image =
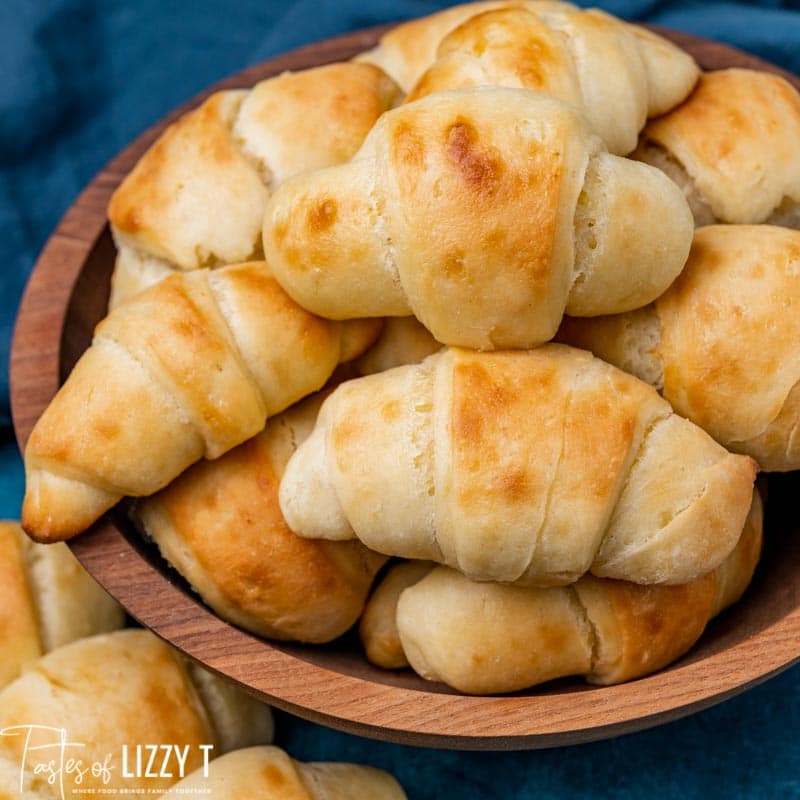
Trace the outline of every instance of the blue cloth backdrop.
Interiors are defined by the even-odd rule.
[[[176,2],[172,0],[4,0],[0,5],[0,400],[0,517],[18,517],[22,491],[21,465],[10,428],[7,361],[13,321],[27,275],[47,237],[78,192],[111,157],[153,121],[212,82],[289,48],[357,28],[432,12],[448,4],[434,0],[258,0]],[[735,699],[687,719],[645,732],[601,743],[529,753],[463,753],[428,750],[371,742],[281,715],[278,741],[302,759],[361,761],[390,769],[403,782],[412,800],[440,798],[546,798],[800,797],[800,668],[795,668]],[[734,44],[800,74],[800,2],[773,0],[752,3],[655,0],[601,0],[599,4],[613,13],[635,20],[646,20]]]

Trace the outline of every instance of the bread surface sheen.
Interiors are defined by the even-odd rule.
[[[65,794],[138,791],[158,794],[168,788],[179,779],[179,772],[144,778],[126,776],[122,768],[123,746],[127,746],[133,760],[137,745],[169,745],[181,747],[185,753],[184,772],[202,767],[205,759],[201,746],[211,746],[210,757],[218,755],[224,746],[244,746],[271,741],[273,728],[270,710],[230,684],[220,685],[219,679],[204,673],[200,683],[180,654],[148,631],[131,629],[87,638],[56,649],[30,665],[23,674],[0,692],[0,730],[20,727],[21,734],[0,736],[0,769],[4,759],[22,766],[28,725],[43,726],[32,733],[31,746],[53,744],[62,728],[71,742],[82,743],[78,757],[88,766],[95,762],[109,764],[109,775],[71,772],[63,774]],[[45,750],[29,753],[23,776],[26,782],[46,798],[62,798],[58,781],[48,786],[46,771],[35,768],[50,761],[53,751]]]
[[[398,25],[382,36],[376,47],[358,56],[354,60],[376,64],[395,79],[404,92],[409,93],[436,61],[442,43],[477,16],[497,11],[512,13],[522,11],[555,22],[554,27],[568,37],[574,32],[575,20],[582,21],[584,12],[573,4],[554,0],[520,0],[515,2],[489,0],[458,5],[433,14]],[[649,115],[663,114],[684,98],[697,78],[698,67],[685,52],[663,38],[644,28],[614,19],[615,27],[621,39],[626,39],[628,33],[635,37],[650,91]],[[586,28],[597,27],[600,39],[608,26],[604,22],[612,18],[593,8],[586,16]],[[583,70],[584,81],[600,83],[607,76],[608,68],[601,64],[595,76],[587,69]],[[578,61],[582,56],[592,60],[579,36],[577,41],[570,41]],[[523,59],[521,64],[539,72],[542,66],[535,60]]]

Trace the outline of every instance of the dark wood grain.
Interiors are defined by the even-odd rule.
[[[771,479],[768,509],[768,544],[762,564],[744,602],[715,621],[692,653],[661,673],[631,683],[605,688],[589,687],[577,681],[562,681],[506,697],[467,697],[407,674],[388,673],[368,666],[348,639],[330,646],[315,648],[269,643],[219,620],[127,525],[118,509],[72,543],[73,550],[93,575],[138,619],[181,650],[275,705],[312,720],[363,735],[428,746],[468,748],[535,748],[592,740],[651,726],[705,708],[764,680],[800,659],[800,533],[791,517],[798,476],[788,475]],[[345,59],[373,45],[384,27],[350,34],[306,47],[241,72],[207,90],[142,135],[100,172],[68,211],[41,254],[24,295],[15,330],[11,361],[12,411],[19,444],[22,448],[35,422],[90,339],[92,328],[104,312],[114,252],[104,214],[111,193],[142,153],[172,119],[219,88],[246,87],[279,72]],[[779,72],[777,68],[737,50],[684,34],[661,31],[691,52],[706,69],[740,66]],[[781,73],[799,88],[798,78]]]

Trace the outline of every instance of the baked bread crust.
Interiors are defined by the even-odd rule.
[[[582,110],[611,153],[624,155],[634,150],[647,117],[673,107],[686,98],[698,77],[699,69],[690,56],[667,41],[637,36],[635,28],[597,9],[585,11],[570,5],[542,8],[532,4],[509,4],[471,17],[446,35],[438,45],[436,61],[427,69],[406,98],[406,103],[434,92],[471,86],[492,85],[523,88],[552,95]],[[648,69],[643,51],[658,47],[660,57],[670,50],[670,64],[659,75]]]
[[[374,800],[406,800],[406,795],[394,778],[384,771],[361,765],[338,763],[301,763],[291,758],[282,750],[276,747],[258,747],[240,750],[225,755],[210,764],[207,777],[200,771],[188,776],[163,795],[164,800],[176,799],[197,800],[211,796],[216,800],[240,800],[245,797],[257,797],[263,800],[352,800],[359,798]]]
[[[49,787],[39,776],[35,776],[30,772],[20,775],[20,768],[19,763],[0,754],[0,800],[61,800],[49,791]]]
[[[772,73],[739,69],[730,69],[703,74],[688,100],[670,113],[649,123],[643,131],[641,145],[633,156],[671,171],[671,176],[680,183],[688,195],[695,195],[693,204],[698,225],[720,222],[745,224],[769,221],[800,228],[800,161],[797,157],[797,143],[800,139],[800,94],[784,79]]]
[[[247,261],[258,257],[257,231],[269,193],[252,164],[235,144],[231,131],[247,93],[244,89],[215,93],[200,106],[173,123],[140,160],[112,196],[108,211],[117,241],[186,270]]]
[[[31,665],[23,675],[0,692],[0,729],[34,724],[66,730],[70,741],[84,743],[79,755],[85,764],[104,761],[110,752],[117,759],[123,745],[167,744],[187,747],[186,768],[191,771],[203,765],[203,755],[199,745],[220,746],[211,709],[205,707],[182,658],[154,635],[145,630],[126,630],[81,640],[56,650]],[[77,785],[75,773],[63,774],[66,795],[79,785],[81,790],[94,789],[99,792],[130,787],[117,763],[106,784],[101,776],[87,772]],[[244,744],[268,741],[273,733],[270,709],[258,703],[258,714],[243,715],[241,725],[250,729],[239,733],[239,740]],[[0,756],[21,765],[26,736],[0,736]],[[164,791],[176,781],[176,777],[148,777],[148,789]],[[60,797],[58,784],[49,788],[52,797]],[[44,775],[36,788],[47,789]]]
[[[115,630],[124,624],[124,613],[120,606],[89,576],[63,543],[47,547],[34,543],[24,535],[17,522],[0,521],[0,589],[3,599],[0,609],[0,688],[15,679],[26,665],[45,653],[70,642],[91,635]]]
[[[479,87],[433,95],[383,114],[350,164],[302,174],[283,183],[267,204],[263,236],[265,256],[279,282],[298,303],[321,316],[337,319],[414,314],[440,342],[483,349],[532,346],[551,339],[564,312],[581,315],[615,313],[645,305],[661,293],[680,271],[687,256],[693,226],[690,212],[678,188],[658,170],[602,152],[600,142],[580,115],[561,101],[519,89]],[[651,226],[646,220],[669,217],[670,226]]]
[[[321,398],[316,396],[269,420],[264,431],[215,461],[203,461],[193,466],[161,492],[136,504],[134,519],[158,545],[163,555],[222,618],[267,638],[319,643],[330,641],[348,630],[361,614],[372,580],[386,558],[368,550],[358,542],[332,542],[305,540],[289,531],[278,506],[278,484],[289,457],[312,430]]]
[[[733,550],[748,511],[755,470],[753,459],[729,454],[698,427],[677,416],[653,388],[583,352],[555,344],[529,351],[478,353],[450,347],[421,363],[344,383],[324,403],[314,432],[290,459],[280,487],[280,506],[291,529],[303,536],[333,539],[359,538],[371,549],[391,555],[435,561],[453,566],[474,579],[546,585],[571,583],[586,572],[644,583],[685,583],[714,568]]]
[[[396,26],[382,36],[376,47],[355,57],[354,63],[370,63],[378,66],[395,80],[405,94],[410,92],[426,70],[434,63],[440,42],[447,34],[472,17],[483,12],[513,5],[505,0],[484,0],[486,1],[456,5],[433,14],[411,20]],[[561,2],[543,0],[535,3],[523,3],[527,6],[550,7],[561,7]]]
[[[401,100],[398,88],[379,68],[368,64],[340,63],[284,74],[260,82],[251,90],[220,91],[173,123],[147,151],[112,196],[108,214],[119,253],[112,284],[112,308],[175,269],[188,270],[231,264],[262,258],[260,230],[268,195],[288,176],[306,169],[315,169],[347,161],[354,154],[381,113]]]
[[[418,363],[428,356],[438,351],[443,345],[435,340],[427,329],[413,317],[391,317],[383,320],[381,331],[376,340],[364,354],[356,360],[354,366],[360,375],[373,374],[406,364]]]
[[[359,634],[367,659],[373,664],[388,669],[398,669],[409,665],[402,648],[396,622],[396,610],[400,595],[407,588],[416,584],[436,566],[433,562],[412,560],[394,564],[386,573],[370,596],[359,623]]]
[[[661,328],[661,357],[664,363],[664,394],[676,410],[695,421],[731,450],[752,454],[766,470],[800,468],[800,354],[796,345],[800,340],[800,232],[768,226],[716,226],[698,231],[687,268],[656,306]]]
[[[27,576],[25,561],[25,543],[12,522],[0,523],[0,585],[4,602],[0,606],[0,686],[3,686],[18,676],[23,665],[39,657],[43,651],[36,611]]]
[[[729,450],[753,456],[766,471],[786,471],[800,468],[800,357],[796,344],[800,339],[800,231],[765,225],[751,226],[717,225],[697,229],[687,265],[672,287],[651,306],[632,313],[584,320],[566,319],[558,334],[559,340],[584,348],[656,385],[677,411],[702,427]]]
[[[568,31],[582,23],[573,21],[583,14],[589,14],[587,26],[607,16],[595,9],[585,12],[570,3],[547,0],[523,0],[512,2],[477,2],[454,6],[437,13],[401,24],[384,34],[375,48],[357,56],[355,60],[376,64],[395,79],[405,93],[409,93],[437,59],[437,52],[443,39],[475,16],[497,10],[520,10],[546,18],[551,18]],[[641,27],[615,20],[622,38],[632,34],[636,39],[650,91],[649,114],[656,115],[664,113],[685,98],[697,77],[698,68],[687,54],[663,38]]]
[[[740,598],[750,581],[760,554],[762,534],[762,509],[758,493],[754,491],[752,506],[735,549],[716,570],[682,586],[646,586],[587,575],[569,587],[529,588],[471,581],[452,569],[438,567],[400,594],[395,618],[402,648],[415,670],[425,679],[442,681],[466,693],[487,694],[511,692],[567,675],[584,675],[590,683],[609,685],[637,678],[665,667],[692,647],[712,617]]]
[[[201,457],[215,458],[261,431],[267,419],[324,384],[342,355],[342,325],[314,317],[294,303],[281,289],[262,261],[174,275],[120,306],[96,327],[94,340],[35,426],[25,450],[26,492],[23,508],[23,528],[34,538],[47,541],[66,538],[81,532],[124,495],[143,496],[156,492]]]

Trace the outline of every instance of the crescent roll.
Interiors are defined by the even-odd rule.
[[[324,167],[350,160],[381,113],[400,101],[399,88],[378,68],[368,64],[338,63],[277,76],[258,83],[252,90],[219,91],[171,125],[143,156],[112,196],[108,216],[119,251],[112,286],[111,308],[177,269],[186,270],[243,262],[261,257],[260,231],[264,210],[270,192],[289,176],[307,169]]]
[[[572,583],[586,572],[642,583],[685,583],[717,567],[736,544],[749,509],[756,466],[750,457],[729,454],[699,427],[677,416],[652,387],[582,351],[551,343],[535,350],[485,353],[449,348],[413,365],[345,382],[324,403],[314,431],[290,459],[280,485],[280,505],[290,528],[302,536],[340,540],[358,538],[375,552],[447,564],[474,579],[541,585]]]
[[[767,222],[800,229],[800,162],[797,143],[800,139],[800,93],[782,77],[768,72],[737,69],[704,73],[689,99],[670,113],[649,123],[643,132],[640,144],[633,157],[660,168],[681,187],[688,200],[698,226],[717,222],[746,224]]]
[[[662,668],[686,652],[698,640],[710,619],[740,598],[751,579],[760,554],[762,533],[762,508],[757,492],[736,548],[717,569],[684,585],[650,586],[586,576],[568,587],[528,588],[471,581],[454,570],[439,566],[401,594],[397,603],[396,622],[402,649],[414,670],[426,679],[441,681],[461,691],[477,695],[512,692],[563,676],[583,674],[590,683],[609,685],[637,678]]]
[[[262,261],[174,275],[120,306],[97,326],[93,341],[35,426],[25,449],[26,489],[22,517],[24,530],[41,542],[68,538],[82,531],[125,495],[142,496],[156,492],[198,459],[217,457],[263,430],[267,418],[321,387],[344,356],[347,326],[314,317],[294,303],[280,288]]]
[[[288,459],[313,428],[321,398],[316,395],[268,421],[265,431],[214,461],[202,461],[190,468],[164,490],[135,504],[134,516],[138,524],[158,545],[162,553],[221,617],[257,634],[271,638],[313,642],[331,641],[352,626],[362,611],[372,580],[386,558],[370,551],[359,542],[331,542],[302,539],[289,530],[278,507],[278,484]]]
[[[510,3],[493,10],[485,11],[470,18],[446,35],[437,48],[437,59],[425,72],[407,97],[406,103],[435,92],[472,86],[491,85],[524,88],[554,96],[580,108],[612,154],[625,155],[636,148],[639,133],[649,116],[662,114],[684,100],[697,80],[700,71],[691,56],[660,37],[638,36],[637,29],[598,9],[585,11],[567,4],[560,8]],[[646,50],[669,53],[669,67],[655,72],[647,69]]]
[[[183,779],[162,796],[164,800],[197,800],[210,797],[214,800],[242,800],[247,797],[262,800],[406,800],[406,795],[395,779],[384,771],[368,766],[340,763],[302,763],[293,759],[284,751],[276,747],[254,747],[229,753],[210,763],[207,775],[201,769]]]
[[[77,639],[121,628],[125,618],[122,608],[93,580],[62,542],[48,547],[35,543],[25,536],[17,522],[0,522],[0,593],[3,599],[0,609],[0,688],[18,676],[25,665],[47,652]]]
[[[688,55],[661,37],[641,27],[612,18],[595,9],[585,12],[570,3],[553,0],[490,0],[457,5],[436,13],[398,25],[382,36],[376,47],[356,57],[356,61],[371,63],[380,67],[396,81],[404,92],[409,93],[436,60],[442,40],[473,17],[490,11],[522,9],[543,19],[554,20],[554,26],[568,36],[577,28],[588,28],[594,23],[603,30],[611,19],[615,22],[619,37],[624,43],[632,34],[637,41],[638,49],[652,94],[648,111],[652,115],[664,113],[686,96],[697,76],[697,67]],[[617,78],[608,75],[609,70],[601,65],[599,69],[601,77],[608,77],[612,82]],[[591,53],[576,53],[577,60],[592,59]],[[591,83],[595,77],[582,69],[586,82]],[[612,57],[624,48],[621,43],[611,50]],[[601,31],[596,37],[602,43],[605,39]],[[584,21],[580,16],[584,12],[588,14]]]
[[[59,731],[63,728],[68,742],[84,746],[66,749],[65,756],[81,759],[85,768],[96,762],[109,765],[107,783],[102,774],[67,772],[63,774],[65,796],[72,796],[74,788],[85,794],[130,791],[132,780],[125,777],[121,762],[123,744],[134,752],[137,745],[169,745],[185,748],[184,770],[188,773],[204,764],[203,746],[208,746],[211,759],[227,747],[243,747],[270,742],[273,734],[271,709],[199,668],[190,669],[179,654],[148,631],[131,629],[84,639],[53,651],[33,664],[0,694],[0,761],[15,763],[30,791],[40,790],[45,797],[60,798],[59,783],[47,786],[47,774],[40,768],[56,756],[54,749],[33,750],[35,746],[59,743]],[[162,793],[178,780],[178,771],[173,769],[170,776],[149,777],[134,787]],[[27,736],[31,724],[38,728]],[[135,756],[130,752],[129,771]]]
[[[669,290],[652,305],[631,313],[588,320],[566,319],[559,332],[560,340],[586,349],[658,387],[676,410],[706,430],[727,449],[753,456],[765,471],[800,470],[800,248],[800,231],[765,225],[752,226],[720,225],[697,229],[687,266]]]
[[[533,346],[552,338],[565,311],[579,316],[621,312],[642,306],[661,294],[679,273],[688,254],[693,226],[691,214],[679,189],[657,169],[607,153],[578,112],[559,100],[520,89],[481,87],[434,94],[383,114],[351,163],[299,175],[283,183],[268,202],[263,231],[264,253],[279,283],[300,305],[321,316],[336,319],[415,315],[440,342],[482,349]],[[652,219],[670,219],[670,225],[651,225]]]

